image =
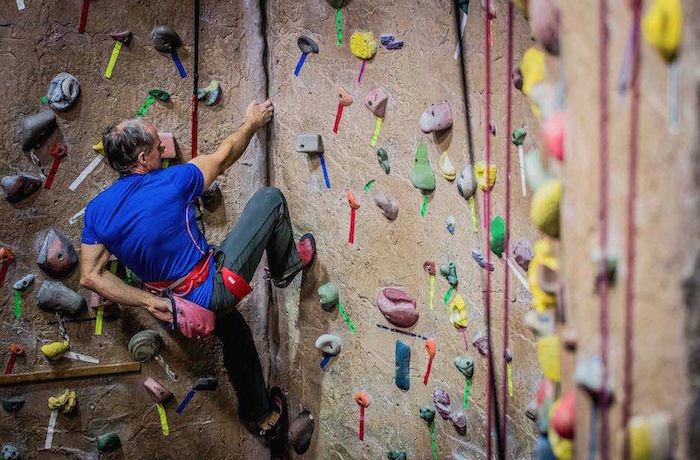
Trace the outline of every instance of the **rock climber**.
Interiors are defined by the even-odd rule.
[[[277,386],[267,391],[259,358],[250,329],[236,306],[251,290],[249,284],[266,250],[269,276],[275,286],[284,287],[313,263],[316,250],[314,236],[305,233],[295,244],[286,199],[278,189],[270,187],[261,188],[250,199],[237,222],[219,246],[209,244],[196,223],[193,202],[223,173],[241,157],[254,134],[271,120],[274,110],[270,99],[262,103],[252,102],[246,109],[244,122],[238,130],[226,138],[213,154],[198,156],[185,164],[161,169],[161,157],[165,149],[154,126],[140,119],[127,120],[111,125],[103,134],[103,145],[109,164],[120,176],[110,187],[96,196],[86,207],[81,245],[80,284],[109,300],[123,305],[143,307],[159,320],[172,324],[175,329],[184,320],[197,319],[203,308],[215,314],[214,332],[223,343],[223,360],[238,396],[239,415],[248,428],[272,442],[280,440],[287,411],[283,392]],[[111,253],[144,282],[144,290],[127,285],[105,268]]]

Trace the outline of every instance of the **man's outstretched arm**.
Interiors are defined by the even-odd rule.
[[[159,320],[172,322],[171,304],[169,300],[155,296],[147,292],[125,284],[121,279],[106,269],[110,254],[102,244],[87,245],[82,243],[80,262],[80,282],[82,286],[97,293],[102,297],[122,305],[143,307]]]
[[[204,178],[204,189],[206,190],[216,178],[232,165],[245,151],[252,137],[258,130],[266,125],[270,120],[273,114],[273,106],[269,99],[260,104],[255,101],[251,102],[247,108],[245,114],[245,120],[242,126],[235,132],[227,137],[213,154],[197,156],[197,157],[188,162],[197,166],[203,174]]]

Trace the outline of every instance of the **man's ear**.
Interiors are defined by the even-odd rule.
[[[137,163],[141,164],[142,166],[146,164],[146,153],[145,151],[141,151],[137,156]]]

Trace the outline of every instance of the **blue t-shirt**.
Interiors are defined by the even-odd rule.
[[[174,281],[186,275],[204,256],[195,243],[206,253],[210,247],[196,224],[194,208],[190,203],[203,192],[204,178],[198,167],[191,164],[185,164],[155,171],[145,174],[131,174],[119,178],[107,189],[95,197],[88,205],[85,213],[82,244],[102,244],[144,282]],[[214,270],[212,265],[206,281],[187,295],[187,299],[208,309],[212,294]],[[186,221],[186,212],[189,216],[189,233]]]

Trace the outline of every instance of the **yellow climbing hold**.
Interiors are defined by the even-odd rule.
[[[636,416],[631,418],[629,424],[630,460],[664,460],[671,457],[671,453],[673,449],[672,442],[672,420],[670,414],[666,413],[659,413],[647,416]]]
[[[559,180],[552,179],[543,183],[534,193],[531,203],[531,218],[540,231],[553,238],[558,238],[559,234],[559,225],[560,205],[562,193],[562,186]]]
[[[534,85],[544,80],[546,71],[545,66],[545,53],[532,46],[522,56],[520,67],[523,78],[522,92],[527,95],[531,92],[530,91]]]
[[[533,246],[533,256],[528,271],[528,280],[533,299],[533,306],[537,312],[542,313],[548,310],[556,307],[556,296],[545,292],[540,286],[538,277],[541,272],[540,266],[543,266],[555,272],[559,270],[558,262],[551,252],[550,243],[546,240],[537,240]]]
[[[376,53],[378,49],[378,46],[375,40],[372,32],[356,32],[351,35],[350,46],[351,52],[357,57],[364,60],[371,59]]]
[[[57,397],[50,397],[48,400],[48,405],[51,410],[59,410],[66,415],[72,411],[76,404],[76,395],[75,391],[66,389],[64,393]]]
[[[69,341],[64,341],[62,342],[55,342],[47,345],[43,345],[41,348],[42,353],[46,355],[50,360],[55,360],[60,359],[61,355],[69,349]]]
[[[440,157],[438,161],[438,169],[441,175],[446,179],[450,181],[454,181],[456,177],[456,171],[449,158],[447,152],[444,152]]]
[[[466,307],[466,303],[462,297],[462,296],[458,294],[454,297],[449,306],[450,310],[450,318],[453,324],[457,328],[464,328],[468,326],[467,312]]]
[[[102,141],[101,141],[96,144],[92,146],[92,149],[100,154],[104,155],[105,153],[103,143]]]
[[[643,33],[648,42],[653,45],[665,60],[669,62],[674,61],[677,57],[681,43],[682,35],[682,9],[681,0],[654,0],[648,10],[643,20]]]
[[[572,460],[573,456],[573,440],[567,439],[559,436],[555,430],[551,429],[551,424],[548,433],[548,437],[552,451],[558,460]],[[550,418],[554,411],[559,402],[555,402],[550,410]]]
[[[474,166],[474,173],[478,187],[483,191],[489,191],[495,184],[497,177],[497,169],[495,164],[490,164],[489,168],[488,187],[486,181],[486,165],[484,161],[478,161]]]
[[[537,348],[538,362],[544,377],[556,383],[560,382],[561,376],[561,367],[560,362],[561,358],[560,351],[560,341],[558,335],[552,335],[550,336],[540,337],[537,341]]]

